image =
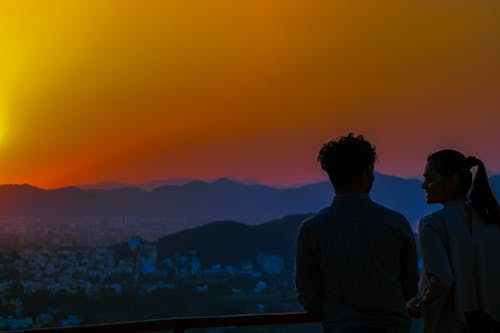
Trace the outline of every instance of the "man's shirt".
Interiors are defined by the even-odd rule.
[[[409,324],[409,317],[405,307],[406,301],[416,294],[418,281],[418,270],[414,235],[407,220],[399,213],[374,203],[365,192],[335,196],[331,206],[304,221],[300,227],[297,242],[295,282],[299,300],[306,311],[322,316],[325,329],[362,326],[371,327],[401,327]]]

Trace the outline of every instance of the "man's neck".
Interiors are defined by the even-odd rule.
[[[336,189],[335,192],[338,195],[342,195],[357,194],[361,194],[359,193],[365,194],[369,194],[369,191],[365,190],[367,189],[352,188],[350,189]]]

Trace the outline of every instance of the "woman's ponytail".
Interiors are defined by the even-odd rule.
[[[473,181],[472,188],[469,198],[474,209],[482,216],[486,223],[495,223],[500,229],[500,208],[488,182],[488,179],[485,167],[482,161],[474,157],[470,156],[466,159],[467,166],[469,169],[477,165],[477,171]]]

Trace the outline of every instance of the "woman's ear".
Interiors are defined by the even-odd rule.
[[[461,189],[461,181],[460,177],[458,173],[454,173],[456,174],[451,175],[451,177],[448,177],[447,181],[447,185],[450,191],[455,194],[456,193],[458,193]]]

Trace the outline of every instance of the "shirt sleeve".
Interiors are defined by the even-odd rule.
[[[404,230],[405,240],[403,244],[401,260],[401,283],[403,288],[405,299],[408,300],[415,296],[417,294],[419,277],[418,272],[418,261],[416,251],[416,243],[414,234],[409,225],[409,223],[404,217]]]
[[[323,307],[323,292],[319,257],[313,249],[312,243],[307,234],[307,228],[305,228],[303,223],[298,234],[296,247],[295,270],[295,286],[299,302],[307,312],[317,315],[321,315]]]
[[[438,221],[431,217],[426,217],[419,223],[419,240],[422,254],[422,258],[426,274],[432,277],[435,282],[430,286],[434,294],[439,294],[451,288],[451,287],[455,280],[452,271],[446,247],[444,241],[444,234],[443,227],[439,225]]]

